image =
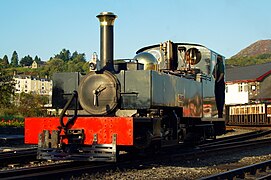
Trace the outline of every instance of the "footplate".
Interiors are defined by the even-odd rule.
[[[40,134],[39,139],[39,143],[37,155],[37,159],[56,160],[65,160],[88,161],[95,161],[112,162],[116,162],[117,152],[117,147],[116,149],[117,141],[117,134],[112,134],[112,144],[97,144],[98,140],[97,134],[94,134],[93,141],[93,145],[73,144],[61,144],[59,137],[59,131],[52,131],[51,135],[49,131],[45,130]]]

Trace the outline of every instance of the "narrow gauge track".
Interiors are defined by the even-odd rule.
[[[36,159],[37,152],[37,148],[33,148],[35,147],[31,148],[17,149],[12,149],[8,151],[2,152],[0,154],[0,166],[3,166],[10,163],[14,163],[23,162],[28,160],[32,160]]]
[[[19,162],[25,160],[31,160],[36,158],[37,150],[36,146],[32,148],[16,149],[12,149],[8,150],[10,151],[0,152],[0,165],[6,164],[9,163],[14,163]],[[254,138],[263,136],[271,133],[271,131],[253,131],[255,132],[251,132],[237,135],[231,136],[226,137],[214,140],[212,140],[208,142],[197,146],[197,148],[204,149],[208,148],[208,146],[212,146],[224,143],[235,142]],[[170,148],[166,148],[167,151]]]
[[[218,144],[218,143],[210,147],[205,147],[197,148],[190,152],[186,152],[180,151],[181,145],[177,148],[179,148],[177,153],[175,150],[174,154],[171,152],[162,151],[159,156],[145,157],[141,157],[136,159],[132,158],[119,158],[124,160],[117,163],[106,163],[74,162],[68,162],[36,167],[16,169],[4,171],[0,171],[0,177],[4,179],[47,179],[51,178],[56,179],[68,179],[73,176],[79,176],[84,173],[90,173],[103,172],[107,170],[124,169],[131,169],[133,168],[138,169],[142,169],[142,164],[144,168],[145,167],[150,167],[152,163],[171,161],[175,161],[188,159],[192,159],[198,157],[202,157],[206,155],[206,154],[210,155],[210,153],[227,152],[227,151],[240,150],[246,148],[251,148],[255,147],[268,146],[271,142],[271,137],[266,139],[250,140],[246,140],[238,142],[228,143],[230,142],[224,143]]]
[[[205,144],[198,145],[198,148],[206,148],[216,145],[228,143],[237,142],[261,137],[271,134],[271,130],[265,130],[267,131],[258,130],[260,131],[255,131],[247,133],[237,135],[233,136],[230,136],[218,139],[213,140],[209,142],[203,143]]]
[[[242,148],[244,151],[246,148],[250,148],[268,146],[271,144],[271,138],[265,138],[267,139],[249,140],[240,141],[238,142],[224,143],[212,145],[200,148],[199,147],[199,152],[197,152],[198,157],[200,155],[201,155],[213,153],[223,153],[227,151],[241,150],[240,149]]]
[[[271,179],[271,160],[267,160],[269,161],[266,161],[251,165],[235,169],[225,172],[213,175],[206,177],[200,179],[202,180],[207,180],[230,179],[228,180],[235,179],[259,179],[257,180]]]

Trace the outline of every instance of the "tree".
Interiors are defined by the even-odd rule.
[[[8,56],[6,55],[5,54],[2,60],[4,66],[8,66],[9,65]]]
[[[12,55],[11,61],[11,65],[14,67],[17,67],[18,65],[18,55],[16,51],[14,51]]]
[[[53,58],[57,59],[61,59],[65,62],[69,61],[71,59],[71,55],[69,50],[63,49],[62,50],[59,54],[55,55],[55,57]]]
[[[6,55],[5,54],[2,60],[0,57],[0,67],[3,68],[7,68],[9,65],[8,56]]]
[[[31,56],[27,55],[28,56],[23,57],[20,62],[20,65],[23,66],[31,66],[33,62],[33,58]]]
[[[70,72],[84,72],[84,69],[83,69],[85,62],[69,61],[67,64],[67,71]]]
[[[76,51],[72,54],[71,59],[72,61],[77,62],[86,62],[85,55],[84,53],[80,53],[80,54]]]
[[[60,59],[55,58],[51,59],[47,62],[45,67],[44,68],[43,73],[51,77],[53,73],[58,72],[65,72],[66,70],[66,66],[63,60],[61,59]]]
[[[71,60],[73,60],[78,56],[78,52],[76,51],[74,52],[73,53],[71,57]]]
[[[0,108],[7,108],[11,106],[12,105],[11,101],[14,94],[15,88],[14,88],[15,83],[12,76],[7,74],[4,70],[1,70],[0,73]]]
[[[38,62],[37,63],[41,62],[41,59],[36,55],[34,59],[34,61]]]
[[[48,97],[39,95],[23,93],[21,93],[19,97],[19,103],[18,110],[21,115],[26,116],[45,116],[46,114],[46,110],[44,107],[44,106],[48,101]]]
[[[88,62],[84,63],[84,64],[82,68],[84,73],[87,74],[89,71],[90,67],[89,66],[89,62]]]

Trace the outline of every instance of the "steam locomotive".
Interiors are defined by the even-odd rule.
[[[225,122],[223,118],[217,118],[217,109],[215,104],[214,85],[215,81],[213,75],[214,67],[218,56],[224,57],[200,44],[176,43],[169,41],[139,49],[133,59],[125,59],[113,60],[113,26],[116,15],[110,12],[103,12],[96,16],[100,22],[100,60],[94,57],[90,65],[90,72],[86,75],[76,72],[56,73],[53,77],[53,106],[58,109],[62,109],[60,117],[29,117],[25,119],[25,144],[38,144],[37,159],[44,159],[59,160],[68,159],[82,161],[116,161],[117,156],[120,151],[132,152],[146,150],[158,150],[162,147],[176,145],[180,143],[197,143],[216,136],[225,131]]]

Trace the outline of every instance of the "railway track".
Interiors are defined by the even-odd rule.
[[[250,132],[237,135],[225,137],[223,138],[212,140],[203,144],[197,146],[201,148],[211,146],[217,144],[228,143],[232,142],[236,142],[240,141],[247,140],[259,137],[262,137],[271,134],[271,131],[269,130],[264,131],[260,130],[255,131],[251,132]]]
[[[271,134],[271,131],[267,130],[269,131],[257,131],[243,134],[234,136],[232,137],[227,137],[207,143],[201,144],[203,145],[198,145],[197,147],[202,150],[210,150],[214,149],[219,148],[225,149],[229,147],[238,146],[244,147],[245,143],[248,146],[256,145],[260,145],[269,142],[269,138],[263,139],[259,141],[257,138],[263,137]]]
[[[81,163],[75,162],[64,162],[62,163],[54,164],[50,165],[33,167],[17,169],[9,170],[0,172],[0,175],[1,179],[47,179],[54,178],[52,179],[65,178],[72,177],[73,176],[81,173],[87,171],[104,168],[111,166],[110,164],[96,165],[84,163],[80,162]]]
[[[239,150],[246,148],[265,146],[271,144],[271,138],[264,139],[260,140],[245,140],[237,142],[229,142],[231,138],[226,138],[223,140],[221,139],[211,146],[200,146],[196,148],[189,152],[186,152],[178,150],[180,152],[161,152],[160,155],[151,157],[141,157],[136,159],[126,158],[122,157],[123,161],[114,164],[108,163],[94,163],[86,162],[88,163],[76,162],[64,162],[56,164],[34,167],[30,167],[1,171],[0,173],[0,177],[6,179],[47,179],[51,177],[55,179],[65,178],[69,178],[73,176],[79,176],[84,173],[93,173],[106,171],[110,170],[121,169],[141,169],[143,164],[145,168],[152,165],[150,164],[168,161],[174,161],[187,159],[191,159],[208,155],[215,153],[228,151]],[[239,135],[240,138],[244,138],[245,135]],[[252,133],[248,134],[251,138]],[[254,133],[258,134],[261,132],[256,132]],[[226,143],[225,142],[226,139],[228,139]]]
[[[269,161],[266,161],[251,165],[242,167],[225,172],[202,178],[200,179],[203,180],[207,180],[230,179],[228,180],[235,179],[255,179],[262,180],[271,179],[271,160],[267,160]]]
[[[35,160],[36,158],[37,152],[37,148],[35,147],[30,147],[32,148],[14,149],[9,149],[0,153],[0,166],[4,166],[11,163],[19,163],[27,161]]]

